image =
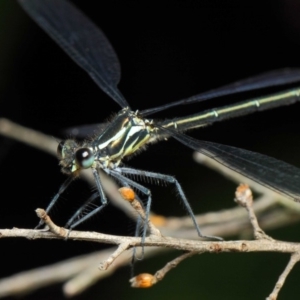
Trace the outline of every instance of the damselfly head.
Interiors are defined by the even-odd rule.
[[[91,149],[86,147],[81,147],[76,141],[72,140],[66,140],[59,143],[57,150],[57,155],[60,160],[60,164],[62,167],[62,172],[66,174],[71,174],[81,169],[85,169],[90,168],[93,164],[95,159],[93,153]]]

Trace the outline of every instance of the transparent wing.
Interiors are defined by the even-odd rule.
[[[268,156],[247,150],[211,142],[197,140],[185,135],[169,129],[159,128],[163,131],[185,145],[217,161],[227,167],[271,189],[297,201],[300,201],[300,169],[292,165]]]
[[[64,129],[62,132],[63,134],[67,136],[71,136],[72,138],[83,139],[95,135],[93,134],[98,134],[102,132],[109,124],[110,123],[102,123],[98,124],[91,124],[74,127]]]
[[[163,122],[159,122],[159,125],[164,127],[169,123],[176,123],[181,132],[191,128],[195,128],[205,124],[210,124],[234,117],[239,117],[256,112],[274,108],[285,105],[289,105],[299,101],[299,88],[292,88],[294,89],[284,91],[263,97],[249,99],[246,101],[237,103],[233,105],[225,106],[208,110],[194,114],[194,115],[166,120]],[[271,76],[264,75],[266,76],[261,75],[241,82],[246,82],[254,84],[254,79],[259,81],[262,77],[264,84],[269,83],[277,84],[285,84],[292,83],[293,80],[297,81],[300,71],[292,70],[289,72],[280,70],[267,73]],[[88,135],[94,131],[97,126],[98,125],[95,124],[91,125],[85,125],[82,129],[79,127],[66,131],[74,136],[82,138],[84,135]],[[165,105],[164,108],[172,107],[172,102],[171,104]],[[260,86],[261,88],[260,82],[257,83],[256,87]],[[148,113],[153,112],[151,109],[146,111]],[[229,85],[230,86],[238,85],[236,83]],[[288,74],[288,75],[280,77],[280,75]],[[279,77],[274,76],[274,74],[278,75]],[[146,112],[142,111],[142,115]],[[248,88],[251,85],[247,85]],[[245,89],[244,85],[242,89]]]
[[[145,110],[140,112],[144,116],[179,105],[184,105],[208,100],[223,96],[231,95],[243,92],[261,89],[271,87],[285,85],[300,82],[300,69],[294,69],[286,68],[272,71],[258,75],[254,77],[249,78],[215,89],[184,99],[164,105],[157,107]]]
[[[71,4],[65,0],[18,0],[20,4],[28,14],[50,37],[54,39],[59,46],[82,68],[87,72],[100,88],[118,103],[121,107],[125,107],[129,106],[127,102],[117,87],[121,77],[120,65],[116,53],[108,40],[101,30],[94,25],[90,20]]]

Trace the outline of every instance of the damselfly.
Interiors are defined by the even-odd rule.
[[[82,169],[91,169],[97,186],[97,192],[74,215],[66,225],[71,229],[97,213],[107,205],[107,199],[102,187],[99,172],[101,170],[118,181],[123,186],[128,186],[137,190],[147,198],[146,215],[149,216],[152,198],[150,190],[129,177],[133,175],[150,178],[174,184],[180,197],[192,219],[200,237],[219,238],[202,235],[191,208],[180,184],[173,176],[125,167],[122,161],[141,149],[146,145],[168,137],[172,137],[189,147],[214,159],[226,166],[268,187],[284,194],[293,199],[297,199],[300,194],[300,169],[283,162],[264,155],[237,148],[204,141],[196,140],[183,134],[186,130],[199,127],[229,118],[248,114],[254,112],[294,103],[300,99],[300,87],[263,98],[254,99],[233,105],[207,111],[190,116],[158,122],[144,118],[152,113],[178,105],[203,101],[217,97],[278,85],[284,85],[300,81],[300,71],[288,69],[270,72],[179,101],[152,109],[145,110],[140,112],[131,110],[129,105],[117,87],[120,80],[120,67],[117,56],[106,37],[93,23],[71,4],[65,0],[18,0],[25,10],[62,48],[78,65],[84,69],[101,89],[120,105],[122,109],[111,122],[101,129],[97,136],[81,143],[71,139],[65,140],[58,145],[58,155],[63,172],[69,176],[47,208],[48,213],[61,195]],[[95,198],[100,198],[99,206],[84,215],[84,210]]]

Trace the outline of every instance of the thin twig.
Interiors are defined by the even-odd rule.
[[[254,212],[253,205],[253,200],[252,193],[248,185],[246,184],[240,184],[236,191],[235,195],[236,195],[235,201],[240,205],[246,208],[249,218],[250,221],[253,228],[255,238],[258,239],[267,239],[272,240],[272,238],[267,235],[260,227],[256,216]]]
[[[67,237],[68,232],[67,231],[65,228],[57,226],[57,225],[53,223],[49,216],[46,214],[45,210],[41,209],[36,209],[36,212],[37,216],[44,222],[42,223],[46,225],[46,229],[55,234],[62,237]]]
[[[166,264],[163,268],[158,271],[153,275],[148,273],[143,273],[136,276],[130,279],[131,286],[137,288],[147,288],[151,287],[155,284],[163,279],[168,272],[178,266],[178,264],[182,262],[184,260],[196,254],[196,253],[192,252],[188,252],[183,254],[171,261]]]
[[[119,189],[119,191],[122,197],[125,201],[128,201],[133,208],[140,216],[144,222],[147,222],[150,233],[150,235],[157,236],[161,236],[160,230],[156,228],[152,222],[151,219],[147,220],[146,221],[147,217],[146,214],[141,204],[136,198],[135,194],[133,190],[127,187],[123,187]]]
[[[157,238],[147,237],[143,245],[152,247],[152,246],[172,248],[173,249],[186,251],[209,252],[209,253],[216,252],[270,252],[293,253],[299,250],[300,244],[296,243],[279,241],[264,241],[260,240],[250,241],[245,240],[217,242],[205,241],[182,239],[178,239],[170,237],[165,237]],[[100,243],[118,245],[127,242],[130,247],[135,247],[142,246],[141,239],[136,237],[118,236],[99,233],[95,232],[77,231],[72,231],[69,236],[69,240],[83,241]],[[13,228],[15,229],[0,229],[1,238],[10,238],[23,237],[31,240],[40,239],[64,239],[64,237],[59,236],[50,232],[46,232],[41,230],[23,229]]]
[[[274,289],[267,299],[268,300],[276,300],[278,296],[278,294],[283,286],[287,277],[293,268],[295,264],[299,262],[300,260],[300,253],[298,252],[291,254],[291,256],[289,262],[284,271],[279,278],[276,284]]]
[[[165,247],[178,250],[200,252],[219,252],[266,252],[270,251],[274,252],[291,253],[300,252],[300,244],[296,243],[271,240],[265,240],[245,241],[247,240],[217,242],[182,239],[178,239],[170,237],[156,236],[153,238],[152,236],[146,237],[145,242],[142,244],[140,237],[131,237],[110,235],[94,232],[76,231],[72,231],[69,235],[68,239],[72,240],[87,241],[101,243],[118,245],[128,243],[129,247],[148,246],[153,247],[151,246]],[[55,234],[51,232],[46,232],[42,230],[21,229],[16,228],[12,229],[0,229],[0,234],[1,238],[16,237],[22,237],[30,239],[64,239],[64,237]]]
[[[103,270],[107,270],[108,268],[116,259],[118,257],[126,250],[127,250],[130,246],[129,242],[122,242],[124,243],[119,244],[118,248],[105,260],[100,263],[98,267],[99,269],[103,271]]]

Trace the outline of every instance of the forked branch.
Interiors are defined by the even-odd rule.
[[[245,208],[234,208],[215,213],[210,213],[197,217],[197,221],[209,234],[227,236],[249,231],[249,225],[245,218],[248,214],[255,240],[250,241],[246,240],[218,242],[195,240],[195,231],[190,218],[167,218],[152,215],[148,227],[150,235],[143,241],[138,237],[115,236],[92,232],[69,231],[53,223],[47,214],[41,209],[37,209],[37,214],[47,225],[50,230],[12,229],[0,229],[1,238],[14,237],[24,237],[30,239],[66,239],[88,241],[115,245],[118,247],[111,249],[39,269],[30,271],[4,279],[0,280],[0,297],[22,293],[56,282],[69,280],[64,287],[65,295],[72,296],[78,294],[98,280],[110,275],[119,267],[128,264],[128,255],[124,255],[129,248],[136,247],[145,247],[145,258],[165,249],[177,249],[185,252],[165,265],[153,275],[146,273],[141,274],[130,280],[134,287],[149,287],[162,280],[167,273],[186,259],[194,255],[207,252],[211,253],[232,252],[278,252],[291,254],[291,259],[280,277],[268,299],[275,300],[293,266],[300,260],[300,244],[277,241],[266,235],[257,221],[257,216],[268,209],[273,215],[260,221],[264,228],[272,228],[299,221],[299,215],[285,211],[272,210],[275,206],[274,197],[279,201],[284,201],[278,196],[254,183],[250,185],[263,194],[254,204],[250,189],[245,185],[241,185],[236,192],[236,201]],[[56,142],[50,137],[0,118],[0,133],[55,155]],[[145,215],[143,209],[136,200],[133,192],[124,189],[120,191],[122,197],[118,194],[116,185],[105,178],[105,188],[111,199],[131,216],[138,214],[145,220]],[[236,181],[241,181],[240,177],[236,177],[221,166],[216,166],[213,161],[206,159],[205,163],[223,173],[227,172],[226,176]],[[292,201],[283,202],[285,206],[293,206]],[[39,271],[50,275],[48,276],[40,276]],[[98,270],[95,266],[95,261],[100,263]],[[61,269],[70,271],[63,273]],[[72,267],[65,268],[66,264]]]

